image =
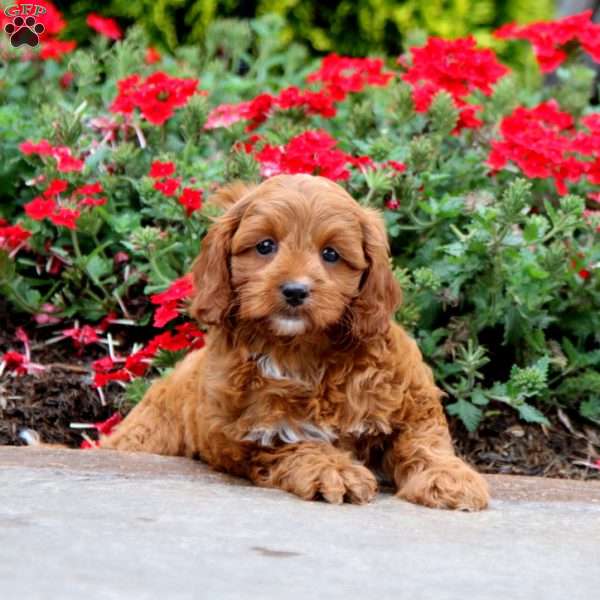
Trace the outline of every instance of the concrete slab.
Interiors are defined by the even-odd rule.
[[[490,510],[476,514],[436,511],[410,505],[384,493],[370,506],[333,506],[320,502],[306,503],[280,491],[257,489],[243,481],[211,472],[205,465],[184,459],[106,452],[0,448],[0,598],[38,600],[160,600],[274,598],[346,598],[432,600],[536,600],[586,600],[597,597],[600,586],[600,483],[490,476],[494,499]]]

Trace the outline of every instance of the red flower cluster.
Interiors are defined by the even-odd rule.
[[[24,206],[25,212],[30,218],[38,221],[47,218],[57,226],[63,226],[75,231],[77,219],[81,216],[81,211],[86,208],[92,208],[106,203],[106,198],[93,196],[103,191],[100,183],[88,184],[80,187],[73,191],[68,202],[69,206],[64,206],[58,196],[68,189],[68,181],[57,179],[51,181],[48,187],[42,192],[42,196],[36,197]]]
[[[130,115],[137,107],[145,119],[156,125],[161,125],[172,117],[175,109],[185,106],[190,96],[196,93],[199,82],[197,79],[187,79],[171,77],[163,72],[156,72],[143,81],[137,73],[117,82],[119,93],[109,108],[112,112]]]
[[[76,222],[81,213],[77,210],[59,206],[53,198],[37,197],[25,205],[25,213],[34,220],[41,220],[48,218],[55,226],[63,226],[69,229],[76,230]]]
[[[534,178],[552,178],[560,195],[567,193],[566,181],[577,181],[583,176],[587,175],[591,183],[600,183],[600,161],[597,157],[600,146],[600,120],[594,114],[582,119],[590,132],[577,132],[574,128],[574,121],[570,114],[559,109],[558,105],[553,99],[531,109],[520,107],[501,121],[500,129],[503,139],[492,141],[492,147],[487,163],[494,170],[500,170],[510,162],[516,164],[526,176]],[[590,155],[594,162],[584,161],[577,155]]]
[[[149,176],[158,180],[154,183],[153,187],[168,197],[174,196],[179,189],[180,183],[180,179],[169,177],[175,173],[176,168],[173,162],[168,162],[154,161],[151,165]],[[178,202],[185,210],[188,217],[194,212],[202,207],[202,191],[194,189],[186,186],[178,198]]]
[[[162,327],[172,320],[181,315],[179,308],[180,301],[190,298],[194,291],[194,285],[190,276],[186,275],[172,282],[168,289],[160,293],[152,295],[150,299],[152,303],[159,306],[154,315],[154,327]]]
[[[384,63],[382,59],[364,58],[353,58],[341,56],[334,53],[329,55],[324,58],[319,69],[308,76],[307,81],[312,82],[322,82],[330,96],[337,101],[343,100],[349,92],[361,92],[366,85],[383,86],[387,85],[394,74],[390,72],[383,71]]]
[[[336,111],[333,99],[325,93],[321,91],[301,90],[294,86],[282,90],[277,96],[265,93],[259,95],[250,101],[233,104],[222,104],[213,109],[209,115],[205,124],[205,129],[213,129],[219,127],[227,127],[241,120],[246,120],[250,122],[247,129],[252,130],[265,121],[274,110],[289,110],[295,108],[300,108],[310,115],[320,115],[326,118],[334,116]]]
[[[39,55],[42,60],[60,60],[65,54],[69,54],[76,48],[77,44],[75,41],[69,40],[60,40],[52,38],[41,42],[41,49]]]
[[[290,140],[285,146],[272,146],[267,144],[254,156],[261,163],[261,172],[264,177],[268,177],[282,173],[306,173],[320,175],[336,181],[348,179],[350,174],[345,165],[353,158],[336,148],[337,141],[328,133],[324,131],[306,131]]]
[[[475,114],[481,107],[477,105],[471,105],[466,102],[466,97],[475,90],[480,90],[484,95],[492,94],[492,85],[507,73],[508,69],[497,61],[495,54],[490,50],[477,49],[475,40],[471,37],[453,40],[431,37],[425,46],[411,49],[413,63],[401,78],[412,85],[415,109],[418,113],[427,111],[435,95],[443,90],[450,94],[460,112],[457,130],[466,127],[478,127],[482,122],[476,118]],[[399,64],[404,65],[404,60],[400,57]]]
[[[539,22],[521,26],[514,23],[507,24],[498,29],[494,34],[499,39],[521,39],[528,40],[532,45],[541,70],[545,72],[553,71],[564,62],[568,55],[565,46],[571,42],[578,42],[581,46],[595,61],[600,62],[600,25],[592,22],[592,11],[588,10],[581,13],[548,22]]]
[[[378,59],[340,57],[334,53],[324,58],[320,69],[308,76],[308,82],[322,82],[323,88],[319,90],[301,90],[294,86],[286,88],[275,95],[264,93],[257,96],[252,100],[235,104],[221,104],[211,111],[205,125],[205,129],[212,129],[220,127],[227,127],[242,120],[249,121],[248,130],[254,129],[266,120],[273,111],[278,110],[303,109],[307,115],[319,115],[325,118],[330,118],[336,115],[335,103],[344,99],[349,92],[359,92],[367,85],[386,85],[393,76],[392,72],[383,72],[383,61]]]
[[[175,327],[176,333],[164,332],[154,337],[145,347],[131,355],[124,360],[108,357],[95,361],[92,366],[95,373],[94,380],[95,387],[102,387],[112,381],[119,381],[126,382],[131,381],[134,377],[144,375],[152,363],[153,358],[160,351],[175,351],[196,349],[204,346],[204,334],[194,323],[188,322]],[[118,367],[118,363],[124,362],[124,367]]]
[[[52,146],[47,140],[43,139],[36,143],[27,140],[19,145],[20,151],[25,155],[30,155],[35,154],[39,156],[50,156],[56,159],[57,163],[57,170],[61,172],[79,172],[83,170],[84,165],[83,161],[72,156],[71,150],[66,146]]]
[[[122,38],[123,34],[117,22],[111,18],[106,18],[92,12],[87,16],[86,21],[87,25],[91,28],[104,36],[114,40],[118,40]]]
[[[6,221],[0,218],[0,249],[10,252],[14,251],[21,247],[31,235],[31,233],[19,225],[7,225]]]

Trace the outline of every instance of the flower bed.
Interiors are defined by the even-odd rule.
[[[447,409],[473,433],[483,420],[509,415],[547,427],[558,414],[574,416],[593,430],[600,422],[600,245],[598,237],[600,190],[600,113],[590,104],[593,74],[578,63],[581,50],[598,60],[600,32],[585,13],[566,21],[500,29],[499,37],[531,40],[543,70],[555,69],[557,84],[546,86],[501,63],[491,50],[478,48],[471,37],[452,41],[434,38],[396,58],[349,58],[332,54],[321,60],[309,59],[301,47],[281,45],[277,21],[267,17],[250,23],[249,35],[214,38],[223,28],[209,30],[205,49],[181,48],[173,55],[160,55],[135,27],[123,34],[117,23],[92,14],[87,21],[94,34],[88,49],[60,39],[61,16],[56,12],[38,48],[12,48],[5,38],[0,48],[6,67],[0,93],[2,205],[0,209],[0,285],[12,321],[21,324],[3,344],[2,377],[13,389],[20,377],[29,378],[54,368],[42,360],[49,346],[63,349],[62,363],[78,362],[105,415],[139,401],[149,379],[169,369],[186,351],[203,345],[203,330],[184,315],[193,286],[186,274],[216,209],[205,201],[221,183],[236,178],[256,180],[279,173],[315,173],[337,180],[360,202],[383,210],[391,242],[394,270],[404,290],[404,303],[395,316],[416,338],[448,396]],[[592,469],[597,458],[593,442],[585,461]]]

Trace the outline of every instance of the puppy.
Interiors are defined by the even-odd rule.
[[[398,497],[429,507],[478,510],[489,504],[485,480],[455,455],[441,403],[442,392],[434,383],[430,368],[425,364],[414,340],[391,318],[402,296],[389,266],[387,236],[379,213],[362,207],[330,179],[305,175],[280,175],[251,188],[237,183],[218,192],[215,201],[228,208],[207,233],[192,270],[197,292],[190,311],[200,321],[210,326],[205,347],[188,355],[168,376],[155,382],[141,401],[112,435],[101,440],[101,448],[198,457],[216,469],[247,478],[258,485],[283,489],[305,499],[322,498],[331,503],[371,501],[377,492],[376,472],[394,484]]]

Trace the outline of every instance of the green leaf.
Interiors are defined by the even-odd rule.
[[[586,418],[596,423],[600,424],[600,396],[596,396],[586,400],[581,403],[579,410],[581,415]]]
[[[447,406],[448,413],[454,416],[458,416],[465,426],[470,432],[474,432],[477,428],[483,416],[482,410],[464,399],[459,399],[458,401]]]
[[[488,405],[489,401],[484,392],[480,389],[475,389],[471,394],[471,402],[477,405],[482,406]]]
[[[546,417],[537,409],[529,404],[523,403],[518,408],[519,416],[524,420],[528,422],[533,422],[548,425],[550,425],[550,423]]]
[[[112,272],[112,263],[107,259],[105,259],[96,254],[87,261],[85,267],[86,271],[95,283],[100,283],[102,278]]]
[[[15,266],[14,262],[6,251],[0,249],[0,281],[4,281],[9,282],[14,278],[15,274]]]

